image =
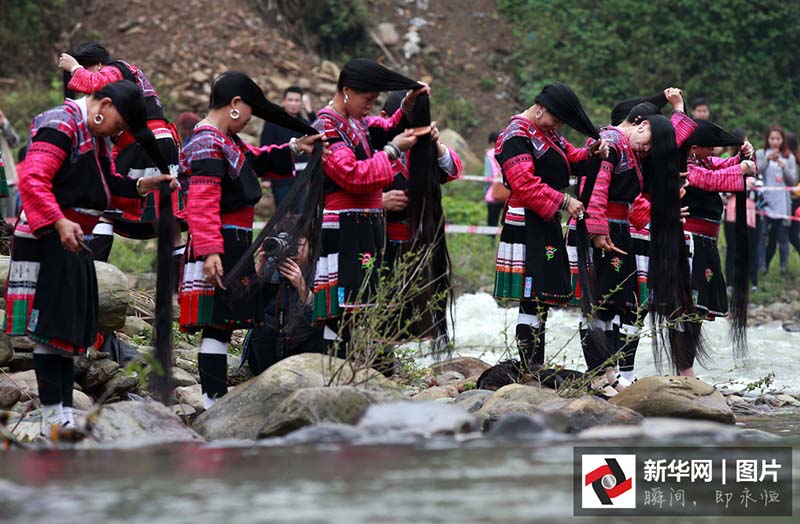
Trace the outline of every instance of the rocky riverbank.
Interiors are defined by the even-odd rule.
[[[137,376],[94,350],[76,360],[78,372],[75,387],[77,418],[87,436],[78,435],[78,447],[122,447],[180,442],[257,441],[272,445],[330,442],[353,443],[382,442],[408,442],[437,437],[457,438],[534,439],[542,441],[631,439],[653,441],[773,441],[781,438],[773,433],[736,426],[736,416],[800,414],[800,398],[785,393],[721,392],[700,380],[683,377],[647,377],[608,402],[591,395],[570,395],[534,385],[510,384],[495,391],[474,389],[477,376],[490,365],[473,358],[457,358],[434,365],[416,386],[401,385],[370,369],[354,369],[347,361],[316,354],[305,354],[287,358],[260,375],[231,388],[228,395],[204,412],[197,382],[194,347],[176,350],[174,405],[169,408],[147,397]],[[5,367],[0,380],[0,409],[6,410],[5,437],[22,445],[49,445],[39,438],[40,421],[33,370],[18,370],[28,360],[20,350]]]
[[[473,357],[456,357],[423,369],[414,380],[388,379],[372,369],[356,369],[351,362],[316,354],[305,354],[285,359],[254,379],[236,354],[228,357],[229,393],[206,412],[203,406],[197,366],[197,346],[186,336],[175,341],[172,406],[165,406],[149,398],[146,379],[151,324],[133,314],[142,310],[129,302],[128,285],[134,288],[148,279],[141,277],[134,283],[112,265],[97,263],[103,326],[139,355],[123,368],[109,353],[93,348],[75,360],[74,405],[86,435],[83,446],[141,445],[173,441],[265,440],[276,443],[424,438],[439,435],[462,438],[487,437],[552,439],[638,436],[648,438],[710,432],[713,439],[771,439],[777,436],[737,426],[737,417],[771,417],[800,412],[800,397],[781,391],[769,391],[769,377],[740,389],[718,389],[697,379],[658,376],[643,378],[607,403],[574,384],[554,391],[535,382],[507,384],[495,391],[477,389],[479,378],[491,365]],[[19,444],[37,440],[41,427],[31,342],[23,338],[11,339],[0,333],[0,407],[6,439]],[[0,257],[0,275],[6,274],[1,266],[8,261]],[[680,419],[680,423],[668,423],[664,420]],[[79,441],[84,435],[71,435]]]

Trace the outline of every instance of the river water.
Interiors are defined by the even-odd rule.
[[[785,332],[778,323],[748,329],[749,361],[744,365],[737,365],[732,356],[728,335],[728,324],[725,319],[704,323],[704,332],[711,358],[706,369],[696,365],[695,370],[702,380],[720,387],[740,388],[774,373],[774,379],[768,389],[800,393],[800,333]],[[455,303],[455,340],[458,355],[479,357],[492,364],[510,353],[505,348],[511,347],[510,355],[516,357],[514,338],[517,310],[500,308],[488,293],[461,295]],[[585,370],[577,329],[579,319],[575,309],[554,309],[549,312],[547,324],[546,359],[573,369]],[[639,378],[656,374],[650,337],[641,339],[636,360],[636,372]]]
[[[414,444],[332,445],[286,447],[232,443],[202,446],[174,446],[116,450],[69,450],[0,452],[0,523],[107,523],[168,524],[177,523],[343,523],[547,523],[588,522],[595,523],[642,522],[642,517],[617,518],[573,517],[572,472],[572,443],[528,441],[513,443],[482,438],[471,440],[436,439]],[[709,370],[697,369],[704,380],[719,384],[746,384],[774,372],[773,389],[800,390],[800,359],[796,358],[799,336],[771,326],[749,330],[751,361],[748,368],[735,368],[726,345],[726,324],[720,321],[706,325],[715,359]],[[502,358],[507,339],[512,348],[516,311],[499,308],[488,294],[460,296],[455,308],[457,354],[480,356],[490,362]],[[552,311],[549,322],[548,357],[563,346],[556,360],[581,370],[580,347],[575,335],[577,316],[570,312]],[[744,424],[794,436],[794,510],[800,512],[800,416],[787,418],[743,419]],[[748,517],[647,517],[648,524],[747,523],[755,521]],[[655,373],[649,343],[643,343],[637,365],[639,377]],[[797,517],[758,518],[766,523],[798,523]]]

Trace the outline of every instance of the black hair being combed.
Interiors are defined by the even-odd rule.
[[[575,239],[578,258],[578,274],[581,293],[581,311],[588,318],[596,314],[594,310],[599,304],[599,295],[598,286],[592,260],[593,245],[589,235],[585,219],[575,221]],[[585,175],[577,183],[578,198],[583,204],[585,209],[588,207],[602,161],[600,155],[590,155],[587,164]],[[610,354],[606,337],[603,330],[595,326],[594,322],[587,322],[586,328],[595,346],[602,350],[604,354]]]
[[[303,270],[303,275],[306,282],[312,285],[317,261],[322,251],[321,232],[324,203],[324,183],[322,169],[322,142],[316,142],[311,157],[303,173],[295,179],[293,185],[263,229],[233,267],[224,274],[223,283],[232,297],[241,298],[255,292],[266,282],[288,256],[288,252],[267,262],[262,272],[257,275],[252,272],[253,259],[266,238],[274,236],[281,230],[288,234],[288,242],[293,245],[301,238],[307,238],[309,253],[308,262]],[[303,188],[307,189],[303,214],[299,215],[294,223],[284,222],[302,195]]]
[[[750,287],[749,283],[750,267],[750,250],[747,220],[747,188],[734,194],[735,202],[735,230],[736,246],[734,256],[732,291],[729,313],[730,325],[730,335],[734,358],[740,361],[746,361],[748,352],[747,337],[748,309]],[[746,133],[740,130],[735,130],[732,134],[743,140]]]
[[[153,326],[154,350],[153,357],[159,368],[150,375],[149,384],[150,390],[156,398],[166,405],[170,405],[172,396],[172,333],[173,311],[172,295],[177,276],[174,271],[172,239],[176,224],[172,206],[170,182],[162,182],[158,189],[157,262],[155,309],[156,313]],[[163,155],[155,137],[149,127],[145,126],[131,131],[138,143],[162,174],[170,174],[169,166]]]
[[[676,146],[675,132],[670,120],[661,115],[650,115],[645,118],[650,124],[652,136],[652,151],[646,160],[651,200],[651,219],[648,282],[650,301],[649,306],[653,327],[660,332],[653,340],[654,358],[660,368],[662,350],[666,348],[672,367],[678,370],[690,367],[696,359],[702,361],[705,356],[699,323],[691,319],[697,314],[691,293],[691,278],[688,257],[680,214],[680,192],[682,181],[679,171],[679,152]],[[664,326],[669,332],[669,337],[663,337]]]
[[[412,251],[417,252],[427,249],[432,250],[431,261],[427,271],[423,272],[425,281],[430,283],[430,294],[436,300],[430,305],[433,322],[434,352],[444,346],[448,340],[447,317],[448,306],[452,308],[453,298],[451,282],[451,262],[446,240],[444,212],[441,203],[441,180],[438,174],[436,145],[432,142],[430,133],[419,137],[409,153],[409,201],[408,208],[412,237]],[[410,118],[412,127],[419,127],[429,125],[431,121],[430,112],[430,97],[426,94],[422,94],[417,97]]]

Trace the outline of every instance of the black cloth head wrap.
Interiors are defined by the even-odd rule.
[[[618,103],[612,110],[611,117],[611,124],[615,126],[623,122],[630,114],[633,109],[640,104],[647,102],[655,106],[655,110],[652,114],[660,113],[661,109],[667,104],[667,100],[663,92],[652,96],[631,98]]]
[[[585,112],[577,96],[574,92],[568,85],[561,83],[553,83],[545,86],[542,90],[540,94],[535,97],[535,103],[542,105],[559,119],[578,132],[586,136],[598,139],[599,133]]]
[[[314,135],[318,133],[315,129],[290,115],[281,107],[267,100],[261,88],[247,75],[238,71],[226,71],[217,77],[212,83],[210,101],[210,108],[219,108],[229,103],[234,97],[238,96],[252,108],[253,115],[279,126],[308,135]]]
[[[341,70],[338,82],[338,90],[347,87],[360,92],[378,92],[420,89],[422,85],[372,60],[361,58],[349,60]]]
[[[718,125],[706,120],[696,119],[697,127],[686,141],[687,145],[691,146],[694,145],[702,147],[718,147],[741,146],[744,142],[734,135],[724,130]]]

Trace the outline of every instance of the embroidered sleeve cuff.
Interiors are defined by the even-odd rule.
[[[217,241],[205,243],[201,243],[193,242],[192,246],[192,250],[195,255],[199,257],[206,256],[217,253],[222,255],[224,252],[224,246],[221,239]]]
[[[38,237],[47,232],[46,230],[56,222],[65,217],[60,208],[53,208],[55,209],[43,210],[32,215],[26,212],[26,216],[27,220],[35,234]]]

